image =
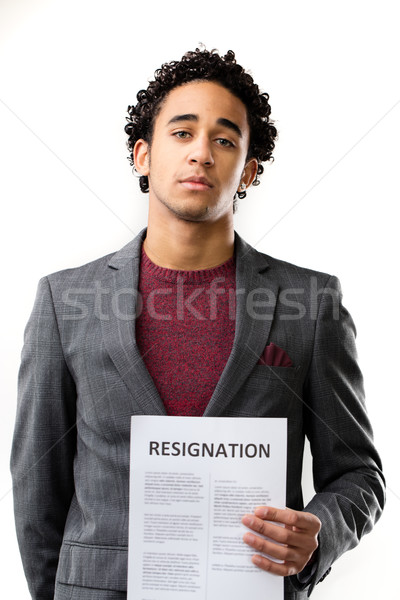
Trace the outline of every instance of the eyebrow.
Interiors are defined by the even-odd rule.
[[[217,118],[217,124],[225,127],[235,132],[239,137],[243,137],[242,132],[238,125],[230,120],[225,118]],[[198,122],[199,119],[197,115],[188,113],[190,114],[187,114],[176,115],[169,120],[167,124],[168,125],[185,121]]]

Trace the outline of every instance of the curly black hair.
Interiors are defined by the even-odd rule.
[[[271,109],[268,94],[260,92],[251,75],[244,70],[236,61],[234,52],[230,50],[223,57],[215,50],[198,49],[186,52],[180,61],[174,61],[163,64],[161,68],[155,71],[154,80],[150,82],[146,90],[140,90],[137,94],[137,105],[128,107],[128,115],[125,130],[128,136],[127,147],[130,152],[129,161],[134,170],[133,148],[138,139],[143,139],[151,145],[155,119],[161,109],[163,102],[170,91],[175,88],[189,82],[204,80],[215,82],[220,84],[241,100],[247,109],[247,114],[250,130],[250,140],[247,159],[256,158],[258,162],[257,175],[252,185],[259,185],[259,177],[265,169],[261,163],[273,159],[272,154],[277,136],[277,131],[270,118]],[[142,192],[149,192],[148,176],[139,176],[139,184]],[[239,198],[245,198],[246,191],[237,193]],[[236,209],[236,195],[234,201],[234,213]]]

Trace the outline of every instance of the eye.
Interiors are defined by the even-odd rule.
[[[217,138],[216,141],[218,144],[224,147],[234,147],[234,144],[230,141],[228,139],[222,138]]]
[[[173,135],[179,139],[186,139],[190,137],[190,136],[189,132],[185,131],[177,131],[176,133],[175,131]]]

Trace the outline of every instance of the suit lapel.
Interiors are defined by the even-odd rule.
[[[110,272],[102,283],[106,292],[104,296],[107,304],[101,322],[104,344],[118,372],[137,403],[145,414],[166,414],[164,406],[151,377],[140,354],[135,337],[135,316],[138,303],[137,291],[138,287],[141,246],[145,235],[145,229],[137,237],[113,256],[109,264]]]
[[[279,290],[278,283],[267,276],[268,264],[266,257],[244,242],[239,236],[235,233],[236,273],[236,314],[235,337],[231,353],[223,372],[203,416],[217,416],[221,414],[242,385],[257,362],[263,351],[267,342],[272,323]]]
[[[264,350],[271,328],[279,287],[277,283],[266,275],[268,264],[266,257],[255,250],[235,234],[236,272],[236,308],[235,337],[231,353],[223,372],[203,416],[218,416],[224,410],[246,379]],[[143,230],[138,236],[113,256],[109,264],[110,272],[102,283],[106,291],[104,313],[101,323],[105,346],[118,372],[137,403],[145,414],[166,415],[163,403],[141,356],[135,338],[135,313],[138,300],[137,296],[141,246],[147,230]]]

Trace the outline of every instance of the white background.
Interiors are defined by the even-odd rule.
[[[135,3],[127,0],[0,0],[0,184],[3,271],[1,301],[2,326],[1,361],[2,377],[0,528],[2,535],[0,566],[2,595],[23,600],[29,599],[15,539],[8,462],[16,402],[16,380],[24,326],[31,310],[38,279],[49,272],[84,263],[121,247],[146,224],[147,197],[141,193],[128,165],[124,130],[126,105],[135,103],[136,92],[145,86],[157,67],[203,42],[208,49],[235,50],[238,61],[251,72],[263,90],[268,91],[280,137],[275,153],[275,162],[266,168],[259,187],[251,189],[235,217],[237,231],[259,250],[298,264],[338,275],[342,282],[345,303],[357,324],[359,355],[365,378],[369,413],[375,428],[375,439],[382,456],[388,484],[387,508],[377,527],[361,544],[335,564],[331,574],[313,593],[314,600],[394,598],[393,581],[398,568],[397,538],[399,533],[400,483],[398,460],[399,396],[397,382],[399,299],[398,272],[396,264],[399,190],[398,166],[399,158],[400,108],[398,8],[397,1],[301,1],[226,3],[207,0],[194,3],[180,1]],[[312,492],[309,477],[305,478],[306,500]]]

